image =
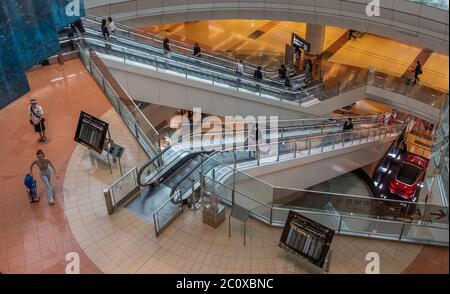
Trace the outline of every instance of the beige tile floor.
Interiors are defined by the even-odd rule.
[[[83,146],[78,146],[72,155],[66,174],[64,186],[65,214],[71,229],[81,247],[91,260],[105,273],[315,273],[314,269],[279,248],[278,243],[282,229],[270,227],[250,218],[247,227],[247,245],[243,245],[243,225],[232,220],[232,237],[228,238],[228,223],[224,222],[216,230],[203,224],[201,211],[192,212],[188,209],[165,231],[156,239],[153,224],[135,215],[126,208],[120,208],[111,217],[107,213],[102,188],[112,183],[120,175],[116,166],[110,175],[107,164],[100,160]],[[423,246],[388,241],[374,240],[344,236],[335,236],[333,244],[334,252],[330,273],[363,273],[366,265],[365,256],[368,252],[379,252],[381,259],[381,271],[385,273],[401,273],[415,258]],[[101,118],[110,123],[111,135],[116,142],[126,148],[122,163],[127,170],[137,165],[141,165],[147,158],[114,110],[110,110]]]

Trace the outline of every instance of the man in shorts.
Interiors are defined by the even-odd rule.
[[[29,112],[30,124],[32,124],[36,133],[39,133],[40,137],[39,142],[42,143],[46,141],[47,139],[45,133],[45,121],[43,107],[39,106],[36,99],[31,99],[29,108]]]

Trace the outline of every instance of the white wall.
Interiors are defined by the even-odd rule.
[[[448,54],[449,17],[448,12],[427,6],[403,0],[380,0],[381,7],[380,16],[368,17],[365,13],[365,8],[368,1],[362,0],[213,0],[84,0],[88,13],[103,17],[111,14],[116,20],[129,20],[128,25],[146,26],[155,24],[214,19],[264,19],[285,20],[350,28],[395,39]]]

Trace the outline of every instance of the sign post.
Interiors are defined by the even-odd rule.
[[[115,143],[111,138],[109,130],[109,124],[85,112],[81,111],[74,140],[79,143],[95,151],[100,154],[105,150],[110,171],[111,174],[112,172],[110,157],[111,154],[114,164],[118,159],[121,177],[123,173],[120,160],[125,148]]]

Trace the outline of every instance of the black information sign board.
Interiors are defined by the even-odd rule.
[[[296,34],[294,33],[292,33],[292,45],[298,46],[299,47],[303,49],[304,51],[309,52],[310,50],[310,43]]]
[[[290,211],[279,243],[280,247],[289,251],[306,259],[313,264],[321,268],[323,268],[334,234],[334,230],[330,229],[299,214],[293,211]]]
[[[79,143],[84,145],[100,153],[104,150],[104,146],[109,124],[97,118],[82,111],[79,120],[74,140]]]

